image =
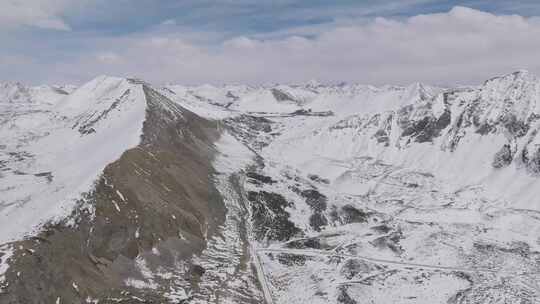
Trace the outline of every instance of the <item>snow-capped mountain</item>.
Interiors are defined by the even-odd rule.
[[[540,79],[524,70],[491,79],[476,87],[440,88],[417,83],[405,87],[346,84],[326,85],[315,82],[297,85],[153,86],[140,80],[101,76],[79,87],[29,87],[19,84],[0,84],[0,303],[354,303],[534,303],[540,301],[540,219],[540,176]]]
[[[43,92],[18,86],[17,90],[8,101],[22,103],[27,106],[10,109],[2,127],[2,138],[6,138],[2,153],[5,158],[2,174],[5,188],[2,194],[2,199],[9,207],[2,210],[0,242],[3,243],[22,238],[26,233],[57,216],[63,218],[72,212],[73,205],[81,198],[81,194],[88,191],[106,166],[121,156],[124,151],[139,144],[145,113],[143,86],[131,84],[127,79],[99,77],[70,94],[64,93],[56,93],[62,96],[51,95],[50,91]],[[37,107],[32,106],[34,102],[39,103]],[[86,136],[94,132],[95,136]]]
[[[457,187],[479,183],[483,184],[491,190],[493,198],[513,200],[515,208],[537,209],[534,198],[540,196],[537,177],[538,169],[538,120],[540,93],[540,83],[536,77],[524,71],[489,80],[479,88],[447,89],[438,94],[429,94],[420,88],[416,93],[407,93],[404,103],[398,98],[390,98],[397,104],[375,112],[354,112],[313,130],[279,138],[273,152],[299,166],[318,166],[320,159],[304,157],[308,152],[329,158],[348,160],[361,156],[372,157],[399,166],[434,172],[440,177],[455,183]],[[321,166],[320,170],[313,169],[317,173],[321,173],[327,169]],[[286,148],[290,143],[299,149]]]

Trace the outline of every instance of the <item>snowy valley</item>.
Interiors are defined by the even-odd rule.
[[[540,303],[540,79],[525,70],[489,79],[479,86],[440,88],[417,83],[406,87],[347,84],[327,85],[314,82],[297,85],[154,86],[141,80],[101,76],[81,86],[50,86],[30,87],[19,84],[0,84],[0,303],[259,303],[276,304],[309,303]]]

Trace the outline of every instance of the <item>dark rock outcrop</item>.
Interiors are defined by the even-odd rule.
[[[213,170],[211,165],[214,153],[213,143],[219,136],[216,123],[205,120],[175,104],[147,86],[143,86],[147,105],[146,115],[140,145],[124,152],[120,159],[108,165],[92,191],[86,194],[70,218],[58,223],[48,225],[38,236],[12,244],[17,249],[6,274],[7,288],[0,296],[0,303],[24,304],[41,303],[82,303],[89,300],[110,303],[114,300],[123,303],[134,303],[137,298],[143,299],[148,303],[164,303],[163,294],[177,283],[174,279],[165,277],[156,278],[151,282],[152,288],[137,288],[127,283],[128,278],[143,282],[147,279],[137,262],[137,258],[145,258],[148,268],[155,270],[159,267],[165,271],[178,272],[178,261],[188,262],[191,255],[200,253],[205,247],[206,239],[216,233],[216,227],[223,223],[225,214],[224,206],[212,180]],[[196,278],[205,272],[194,264],[183,276],[184,282],[181,288],[196,289]],[[152,250],[158,250],[160,255],[152,254]]]
[[[290,215],[285,209],[286,207],[290,207],[291,203],[287,201],[284,197],[279,194],[265,191],[255,192],[254,190],[247,193],[252,212],[252,217],[254,233],[257,240],[263,240],[263,239],[284,241],[288,240],[294,236],[301,234],[301,230],[294,225],[294,223],[289,220]]]
[[[499,151],[495,153],[492,165],[495,168],[502,168],[507,166],[511,164],[513,157],[514,154],[509,144],[505,144]]]

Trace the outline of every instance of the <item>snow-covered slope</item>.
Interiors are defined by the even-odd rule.
[[[76,89],[69,87],[28,87],[18,84],[0,85],[0,138],[0,192],[0,300],[33,301],[39,296],[61,303],[80,300],[106,302],[137,301],[181,303],[308,303],[442,303],[449,304],[534,303],[540,301],[540,200],[540,79],[524,70],[491,79],[476,87],[439,88],[417,83],[403,87],[348,84],[326,85],[314,82],[297,85],[244,86],[236,85],[191,87],[172,84],[158,89],[141,81],[101,76]]]
[[[250,86],[228,85],[217,87],[207,85],[195,87],[188,87],[176,85],[166,86],[163,90],[167,95],[184,103],[200,105],[209,104],[233,112],[277,114],[287,114],[302,109],[310,109],[314,111],[332,111],[339,115],[345,115],[353,113],[366,113],[382,111],[405,104],[417,99],[427,98],[439,92],[440,88],[426,86],[418,83],[405,87],[386,86],[382,87],[377,87],[366,85],[327,85],[309,83],[300,85]]]
[[[249,88],[221,87],[187,88],[175,97],[176,102],[195,104],[202,114],[219,110],[229,131],[257,154],[246,175],[245,200],[251,221],[248,225],[255,254],[254,261],[267,301],[274,303],[433,303],[506,303],[538,301],[538,236],[540,225],[538,218],[540,190],[537,155],[538,112],[540,81],[528,72],[521,71],[491,79],[476,87],[442,89],[416,84],[407,87],[347,85],[331,86],[318,85],[280,86]]]
[[[328,172],[324,166],[320,166],[321,158],[347,161],[359,157],[372,157],[399,166],[432,172],[454,184],[455,189],[472,184],[482,184],[493,198],[510,200],[516,208],[539,209],[540,205],[536,198],[540,195],[537,175],[539,171],[538,162],[538,142],[540,94],[540,81],[534,76],[526,72],[518,72],[489,80],[479,88],[449,89],[435,95],[410,94],[402,101],[391,96],[385,102],[394,101],[394,106],[383,107],[383,111],[351,111],[350,115],[309,130],[290,132],[273,143],[271,154],[278,155],[299,167],[309,166],[316,173]],[[337,170],[333,176],[341,174],[344,170]]]
[[[0,136],[3,140],[0,152],[1,157],[0,220],[0,243],[16,240],[33,231],[50,220],[62,218],[69,214],[82,193],[89,191],[106,165],[118,158],[125,150],[138,144],[145,115],[146,104],[141,85],[123,79],[103,76],[95,79],[69,94],[52,89],[40,88],[26,88],[20,85],[4,86],[0,111],[5,115],[0,126]]]
[[[18,104],[22,103],[45,104],[54,104],[72,91],[73,87],[70,86],[62,87],[40,86],[36,87],[27,87],[19,83],[0,83],[0,103],[9,103]]]
[[[400,166],[436,172],[439,177],[448,180],[457,189],[465,185],[481,184],[493,199],[511,200],[516,208],[540,209],[534,198],[540,195],[537,175],[540,171],[538,145],[540,80],[526,70],[509,74],[494,78],[477,87],[470,87],[443,89],[416,83],[406,87],[354,85],[335,85],[327,86],[319,84],[291,85],[280,85],[264,87],[230,86],[214,87],[210,86],[192,87],[168,86],[169,96],[181,103],[194,105],[194,110],[204,115],[234,116],[243,113],[262,116],[288,116],[303,109],[309,115],[320,113],[333,113],[324,119],[310,119],[303,116],[297,116],[286,124],[282,133],[271,145],[269,154],[277,156],[298,167],[307,167],[316,173],[339,175],[343,170],[327,168],[323,159],[347,161],[357,157],[369,156]]]

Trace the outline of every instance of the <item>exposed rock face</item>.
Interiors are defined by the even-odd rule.
[[[9,284],[4,293],[0,294],[0,303],[82,303],[88,299],[102,303],[120,302],[133,303],[137,297],[155,303],[167,302],[165,297],[172,286],[196,290],[197,278],[205,271],[201,266],[185,266],[185,274],[177,265],[205,248],[207,239],[216,232],[216,227],[224,222],[225,209],[212,181],[213,170],[211,166],[214,153],[213,142],[220,136],[215,123],[205,120],[171,102],[152,89],[144,86],[147,108],[141,143],[138,147],[126,151],[121,158],[108,166],[92,191],[85,196],[76,212],[69,219],[48,227],[36,237],[12,244],[17,249],[10,270],[5,274]],[[148,278],[144,268],[155,269],[160,268],[164,275],[160,278]],[[175,282],[180,276],[184,282]]]
[[[295,236],[300,234],[301,230],[296,227],[289,219],[290,215],[285,209],[286,207],[290,207],[291,203],[286,201],[284,197],[277,193],[273,193],[265,191],[255,192],[250,190],[247,197],[251,205],[252,213],[252,219],[254,223],[254,230],[255,238],[259,240],[265,240],[263,239],[284,241],[288,240]]]
[[[494,168],[502,168],[507,166],[512,162],[513,158],[513,154],[510,145],[506,144],[495,154],[492,164]]]
[[[294,98],[285,92],[282,91],[278,89],[273,89],[271,90],[272,94],[277,101],[295,101]]]
[[[522,159],[525,164],[526,164],[526,168],[532,173],[536,175],[540,173],[540,148],[539,148],[535,150],[537,151],[532,150],[532,152],[529,152],[529,150],[523,150],[522,153]]]
[[[257,148],[261,148],[267,145],[267,141],[277,134],[272,133],[272,121],[269,120],[263,117],[252,116],[248,115],[240,115],[225,120],[225,124],[229,126],[234,125],[236,129],[235,132],[240,139],[244,142],[252,141],[263,137],[263,140],[259,140],[254,146]]]
[[[412,136],[414,136],[416,141],[421,143],[424,142],[428,142],[433,140],[433,138],[440,136],[442,130],[443,130],[450,124],[451,120],[451,115],[449,110],[445,109],[443,113],[438,118],[434,117],[425,117],[420,121],[414,123],[410,130],[405,130],[403,134],[408,133]]]

